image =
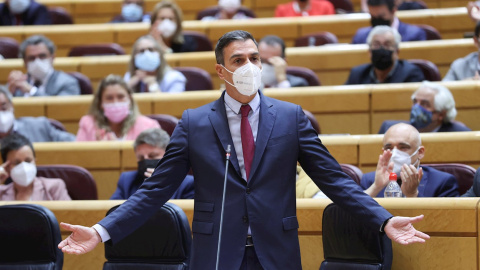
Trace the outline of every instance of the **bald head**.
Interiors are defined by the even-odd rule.
[[[383,139],[383,145],[385,150],[389,149],[392,150],[395,146],[399,150],[407,152],[411,154],[418,149],[421,145],[421,140],[420,135],[417,129],[411,125],[403,123],[399,123],[390,127],[386,132]]]

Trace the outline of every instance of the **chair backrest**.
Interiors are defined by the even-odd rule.
[[[414,64],[419,68],[421,69],[426,80],[433,81],[441,81],[441,76],[439,71],[436,65],[433,63],[427,60],[419,59],[409,59],[408,61],[413,64]]]
[[[73,19],[72,17],[64,8],[60,7],[49,7],[48,10],[49,13],[53,24],[57,25],[58,24],[73,24]]]
[[[179,119],[174,116],[166,114],[151,114],[146,116],[157,121],[160,125],[163,130],[164,130],[171,136],[175,128],[179,121]]]
[[[68,74],[75,78],[78,82],[80,87],[80,91],[81,95],[92,94],[93,92],[93,88],[90,79],[85,75],[79,72],[68,72]]]
[[[286,71],[286,73],[292,75],[303,78],[307,81],[309,86],[320,86],[321,84],[315,72],[309,69],[304,67],[292,66],[287,66]]]
[[[18,58],[19,48],[19,44],[15,39],[7,37],[0,37],[0,55],[2,55],[5,59]]]
[[[200,20],[205,17],[210,16],[214,16],[218,13],[220,9],[219,6],[212,6],[199,11],[196,18],[198,20]],[[242,5],[239,9],[239,11],[243,13],[247,16],[252,18],[256,18],[256,15],[253,10],[243,6]]]
[[[354,12],[354,7],[351,1],[352,0],[327,0],[332,3],[334,7],[337,14],[341,14],[350,13]]]
[[[426,35],[426,39],[429,40],[440,40],[442,39],[441,35],[437,29],[429,25],[416,25],[421,28],[425,31]]]
[[[391,240],[384,234],[380,234],[378,229],[367,227],[356,218],[335,204],[330,204],[324,209],[322,228],[324,256],[325,259],[320,266],[320,270],[355,270],[359,269],[368,270],[386,270],[391,268],[392,260],[393,256]]]
[[[181,208],[171,203],[167,202],[144,224],[132,233],[121,240],[114,245],[105,245],[105,256],[107,260],[104,264],[103,270],[134,270],[139,269],[148,270],[152,269],[167,270],[179,270],[188,269],[192,239],[191,232],[188,220],[185,214]],[[119,206],[116,206],[108,211],[107,215],[114,211]]]
[[[212,43],[206,35],[202,33],[194,31],[184,31],[182,32],[184,36],[189,36],[193,38],[197,43],[197,47],[196,51],[212,51],[213,49]]]
[[[185,88],[186,91],[209,90],[213,90],[213,85],[212,80],[210,74],[206,71],[200,68],[196,67],[175,67],[174,69],[181,72],[185,76],[187,80]]]
[[[303,109],[303,111],[307,117],[309,119],[312,126],[316,131],[319,134],[321,134],[321,130],[318,122],[314,115],[309,111]]]
[[[0,237],[1,241],[0,250],[0,269],[3,270],[48,270],[61,270],[63,266],[63,253],[57,247],[58,243],[62,240],[57,219],[51,211],[43,206],[31,204],[17,204],[0,206]]]
[[[96,182],[90,172],[84,168],[78,166],[72,165],[37,165],[37,176],[49,178],[59,178],[65,181],[69,196],[74,200],[96,200],[98,199]]]
[[[349,164],[340,164],[342,171],[352,178],[356,183],[360,185],[361,179],[363,175],[363,172],[357,167],[353,165]]]
[[[334,44],[338,43],[338,39],[337,38],[333,33],[324,31],[322,32],[318,32],[305,35],[300,37],[295,40],[295,47],[315,46],[319,46],[327,44]]]
[[[473,184],[474,178],[476,171],[474,168],[468,165],[456,163],[445,163],[443,164],[423,164],[423,166],[427,166],[453,175],[457,179],[459,190],[460,195],[463,195]]]
[[[123,49],[119,44],[115,43],[103,43],[99,44],[81,45],[80,45],[72,47],[69,53],[68,54],[69,57],[78,56],[87,56],[110,55],[125,55],[125,51]]]

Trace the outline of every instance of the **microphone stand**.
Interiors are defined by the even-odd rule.
[[[227,145],[226,156],[226,160],[225,171],[224,180],[223,193],[221,209],[220,223],[219,232],[219,237],[217,249],[216,264],[216,268],[214,269],[218,270],[219,262],[220,248],[221,244],[222,232],[223,224],[224,208],[225,198],[227,179],[228,167],[231,151],[231,145]]]

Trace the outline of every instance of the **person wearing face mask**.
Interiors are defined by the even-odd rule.
[[[472,131],[464,124],[455,120],[457,112],[455,106],[455,101],[450,91],[444,86],[432,82],[424,81],[420,87],[412,94],[411,99],[413,103],[410,115],[410,121],[387,120],[383,122],[378,133],[383,135],[392,125],[399,123],[409,123],[415,127],[420,132],[449,132]]]
[[[261,62],[256,41],[249,32],[237,30],[224,34],[219,40],[215,49],[217,75],[225,82],[226,89],[217,100],[195,109],[186,110],[174,131],[165,153],[152,174],[129,199],[117,209],[92,227],[60,223],[62,229],[74,232],[57,246],[65,253],[79,255],[91,251],[101,242],[110,241],[116,243],[139,227],[149,216],[171,198],[191,168],[195,179],[195,192],[192,229],[193,239],[190,263],[190,269],[228,269],[302,269],[296,212],[295,181],[297,162],[328,197],[380,234],[384,232],[394,241],[404,244],[424,242],[429,236],[414,229],[412,223],[421,221],[423,217],[394,217],[361,189],[355,182],[342,172],[340,166],[325,148],[300,106],[265,96],[259,89],[261,82]],[[218,241],[221,227],[222,239]]]
[[[138,93],[143,92],[157,92],[176,93],[185,91],[186,79],[184,75],[180,72],[171,68],[165,60],[163,52],[160,46],[152,36],[148,35],[141,37],[134,43],[128,70],[123,79],[127,82],[128,86]]]
[[[242,5],[242,0],[219,0],[218,2],[218,6],[219,10],[217,13],[212,16],[206,16],[200,19],[203,21],[207,21],[226,20],[231,19],[235,20],[244,19],[251,19],[251,17],[250,17],[242,11],[240,9]]]
[[[124,200],[129,198],[143,183],[147,178],[151,176],[156,166],[163,156],[166,148],[170,140],[170,138],[167,132],[158,128],[152,128],[146,130],[139,134],[135,140],[133,145],[138,164],[138,168],[137,171],[128,171],[121,174],[117,184],[117,188],[110,199]],[[172,199],[194,199],[194,181],[193,176],[187,175],[182,183],[171,198]]]
[[[259,52],[262,63],[262,83],[264,87],[281,88],[286,88],[308,86],[308,82],[303,78],[292,75],[286,73],[287,63],[285,59],[285,43],[279,36],[269,35],[260,40],[258,47]]]
[[[46,117],[25,117],[15,118],[14,111],[14,107],[12,101],[12,95],[5,87],[0,85],[0,142],[4,138],[11,134],[20,134],[26,137],[32,142],[46,142],[69,141],[75,141],[75,135],[55,128]]]
[[[140,114],[137,105],[133,99],[133,92],[120,76],[110,74],[101,81],[97,90],[94,94],[93,100],[89,110],[89,114],[82,117],[79,123],[79,129],[77,133],[77,141],[125,140],[133,140],[144,130],[151,128],[160,128],[158,122]]]
[[[33,0],[5,0],[4,3],[0,3],[0,26],[30,25],[48,25],[52,24],[52,20],[47,8],[45,5],[40,4]]]
[[[196,50],[198,45],[195,39],[190,36],[183,35],[182,18],[182,13],[177,4],[170,0],[163,0],[155,6],[151,16],[151,25],[149,34],[155,38],[160,45],[163,51],[167,53],[192,52]]]
[[[25,137],[19,134],[11,134],[5,138],[2,142],[0,150],[2,159],[4,163],[0,166],[0,200],[5,201],[14,201],[12,200],[25,201],[56,200],[72,200],[68,194],[65,183],[62,179],[52,178],[36,177],[37,169],[35,163],[35,151],[30,141]]]
[[[296,0],[283,4],[276,5],[275,13],[275,17],[288,17],[311,16],[326,15],[335,14],[335,9],[332,3],[328,1],[324,0]]]
[[[19,50],[19,57],[23,58],[24,64],[27,74],[24,74],[22,71],[16,70],[11,71],[8,77],[8,90],[15,96],[21,96],[25,97],[36,96],[49,96],[72,95],[80,95],[80,87],[78,81],[73,77],[61,71],[55,70],[53,66],[53,62],[55,55],[55,46],[52,41],[42,35],[35,35],[28,38],[21,43]]]
[[[113,23],[121,23],[142,22],[150,22],[150,14],[144,12],[144,0],[123,0],[121,14],[114,17],[110,22]]]
[[[371,17],[371,26],[358,29],[352,40],[352,44],[363,44],[367,42],[367,38],[371,30],[376,26],[381,25],[385,25],[390,26],[395,29],[400,33],[402,42],[411,41],[421,41],[426,40],[426,34],[424,30],[417,26],[404,23],[399,20],[395,15],[397,8],[395,4],[395,0],[368,0],[368,10]]]
[[[389,83],[420,82],[424,80],[423,72],[415,65],[408,62],[409,61],[399,59],[399,46],[401,38],[399,34],[394,28],[387,26],[377,26],[369,33],[367,42],[369,46],[369,53],[372,64],[365,64],[352,68],[349,76],[345,84],[366,84]]]
[[[361,183],[362,188],[364,188],[366,193],[373,197],[383,197],[385,188],[389,180],[385,176],[390,174],[393,170],[397,175],[399,184],[405,197],[455,197],[459,196],[458,183],[454,176],[427,166],[420,166],[420,160],[425,156],[425,148],[421,143],[420,133],[411,125],[403,123],[399,123],[389,128],[383,138],[383,152],[379,157],[376,171],[367,173],[362,176]]]

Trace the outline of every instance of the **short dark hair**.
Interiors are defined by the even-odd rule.
[[[389,10],[392,11],[395,7],[395,0],[368,0],[367,3],[368,6],[377,6],[386,5]]]
[[[480,33],[480,21],[478,22],[477,23],[475,29],[475,31],[474,32],[476,37],[479,37]]]
[[[165,150],[170,140],[170,137],[168,133],[164,130],[160,128],[151,128],[143,131],[138,135],[134,142],[134,150],[137,150],[136,149],[139,145],[146,144]]]
[[[42,35],[35,35],[29,37],[22,42],[19,48],[19,58],[24,58],[27,46],[33,45],[37,45],[42,43],[46,46],[52,56],[55,52],[56,48],[54,44],[51,40],[46,37]]]
[[[284,41],[279,37],[275,35],[268,35],[261,39],[259,43],[261,43],[263,42],[270,46],[279,45],[281,46],[281,57],[284,58],[285,58],[285,49],[286,47]]]
[[[33,153],[33,154],[35,158],[35,152],[32,144],[29,139],[22,135],[17,133],[13,133],[4,138],[1,143],[0,151],[3,162],[6,162],[8,153],[12,151],[18,150],[24,146],[28,145],[31,149]]]
[[[217,64],[221,64],[224,65],[224,57],[223,52],[225,47],[226,47],[231,43],[235,41],[243,41],[252,40],[258,48],[258,45],[256,41],[250,33],[242,30],[234,30],[223,35],[218,41],[215,48],[215,52],[216,60]]]

